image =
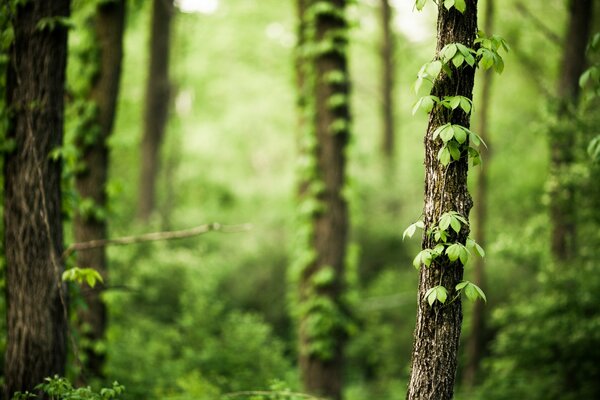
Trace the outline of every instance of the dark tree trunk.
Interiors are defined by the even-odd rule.
[[[575,160],[575,149],[576,139],[572,132],[567,132],[560,126],[550,132],[550,147],[551,155],[550,166],[553,179],[558,182],[550,191],[550,214],[552,226],[551,250],[555,260],[561,262],[571,259],[576,253],[576,213],[575,190],[574,185],[568,182],[569,169]],[[585,68],[585,51],[590,33],[592,13],[592,0],[570,0],[569,5],[570,13],[558,87],[558,114],[559,120],[568,120],[571,114],[572,107],[576,105],[579,95],[579,79]]]
[[[153,0],[152,26],[150,44],[150,68],[147,81],[144,123],[144,129],[141,147],[141,167],[138,198],[138,218],[146,222],[155,208],[156,194],[156,184],[159,167],[160,148],[162,143],[168,118],[169,99],[170,93],[169,70],[169,64],[171,25],[174,9],[173,0]]]
[[[425,399],[447,400],[452,398],[456,371],[458,348],[461,329],[462,311],[460,297],[451,302],[456,293],[454,288],[462,280],[464,267],[459,261],[451,262],[445,257],[438,257],[429,267],[421,266],[420,273],[418,310],[412,359],[412,367],[407,396],[408,400]],[[430,115],[429,123],[425,139],[425,192],[424,219],[426,231],[437,224],[442,213],[455,210],[467,219],[473,203],[467,189],[468,162],[465,151],[459,161],[455,161],[444,167],[437,158],[441,143],[440,138],[433,140],[433,133],[436,128],[447,122],[469,127],[469,116],[462,112],[454,112],[450,118],[448,111],[437,106]],[[439,2],[437,28],[438,32],[437,53],[449,43],[461,43],[471,48],[477,31],[477,0],[466,0],[466,10],[463,15],[452,7],[449,11],[444,7],[443,2]],[[438,97],[460,95],[471,98],[474,80],[474,68],[464,65],[453,72],[452,77],[442,73],[435,82],[432,93]],[[436,301],[431,307],[424,296],[427,290],[442,284],[448,291],[448,301],[443,305]],[[423,235],[422,249],[434,248],[437,243],[432,235]],[[469,229],[465,225],[453,240],[465,244]]]
[[[69,16],[69,0],[64,0],[28,2],[18,7],[13,24],[15,34],[7,76],[7,105],[11,109],[8,134],[16,143],[16,149],[5,156],[4,173],[4,223],[6,260],[7,336],[4,373],[5,379],[4,397],[8,399],[16,391],[31,390],[47,376],[65,373],[67,322],[67,299],[64,285],[61,281],[63,238],[61,210],[61,163],[48,157],[51,151],[62,145],[63,131],[63,105],[67,43],[67,29],[60,24],[40,26],[39,22],[45,18]]]
[[[94,27],[100,51],[99,72],[92,85],[89,100],[95,103],[98,109],[97,118],[89,122],[93,125],[98,125],[100,134],[93,143],[86,145],[80,139],[78,143],[85,168],[76,175],[76,187],[81,197],[92,200],[96,206],[106,210],[107,204],[106,184],[108,174],[109,154],[107,142],[113,128],[119,85],[123,47],[122,41],[123,37],[125,9],[124,0],[100,3],[95,18]],[[101,299],[102,287],[99,285],[94,288],[83,288],[83,295],[88,309],[80,311],[80,323],[83,335],[93,344],[104,339],[104,334],[106,327],[106,307]],[[105,219],[93,213],[89,215],[77,214],[74,221],[74,235],[76,243],[107,238],[107,224]],[[93,268],[107,280],[106,248],[101,248],[77,252],[77,266],[84,268]],[[82,376],[102,376],[104,353],[94,351],[94,346],[83,348],[85,355]]]
[[[307,73],[303,77],[305,85],[306,102],[311,103],[305,121],[309,145],[301,145],[301,150],[315,161],[311,176],[302,177],[300,191],[305,200],[312,199],[319,204],[319,209],[311,213],[308,222],[311,232],[308,245],[314,257],[303,269],[300,278],[299,308],[309,310],[301,316],[299,333],[300,349],[300,368],[303,385],[309,393],[337,400],[341,399],[342,389],[343,347],[345,339],[345,327],[339,321],[344,319],[345,308],[342,299],[345,275],[345,260],[348,225],[347,205],[342,192],[345,182],[345,149],[349,138],[348,71],[345,45],[348,39],[338,36],[348,28],[343,17],[346,5],[345,0],[328,0],[340,14],[327,14],[319,13],[305,25],[308,44],[325,44],[334,42],[334,46],[311,46],[312,51],[326,47],[330,49],[318,51],[305,59]],[[332,271],[332,278],[326,284],[315,285],[315,279],[328,271]],[[304,3],[307,15],[312,5],[317,4],[323,0],[309,0]],[[315,333],[316,320],[327,321],[320,326],[332,325]],[[312,305],[331,304],[324,310]],[[324,345],[328,350],[324,350],[316,342]],[[332,99],[343,100],[333,103]]]
[[[488,152],[483,147],[480,151],[487,164],[480,169],[477,185],[476,226],[475,241],[484,248],[486,247],[486,236],[488,209],[488,170],[491,158],[491,142],[488,131],[489,121],[489,113],[493,73],[490,69],[484,72],[482,83],[482,95],[479,110],[478,133],[488,144]],[[467,349],[467,362],[465,368],[463,382],[466,387],[473,387],[476,383],[481,359],[484,351],[485,317],[485,304],[478,300],[473,306],[471,328]],[[484,263],[483,258],[476,258],[474,264],[474,273],[473,282],[485,292],[486,286]],[[494,12],[494,0],[487,0],[485,4],[485,26],[484,30],[488,35],[492,35]]]
[[[388,160],[393,158],[395,148],[394,117],[394,103],[393,99],[394,89],[394,36],[392,28],[392,11],[389,0],[381,0],[381,17],[382,31],[381,54],[381,63],[382,69],[381,80],[382,106],[383,128],[382,152]]]

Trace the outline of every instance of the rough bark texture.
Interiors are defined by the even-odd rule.
[[[138,218],[144,221],[148,220],[155,207],[155,190],[160,161],[159,156],[161,144],[164,136],[168,115],[170,88],[169,73],[170,35],[172,18],[174,11],[173,0],[153,0],[153,8],[150,47],[150,68],[147,81],[144,123],[144,129],[141,147],[141,167],[138,198]]]
[[[555,260],[561,262],[571,259],[576,253],[576,246],[577,242],[575,188],[568,180],[569,168],[574,163],[576,138],[572,133],[559,128],[551,131],[550,139],[551,155],[551,173],[555,182],[552,186],[550,194],[550,213],[552,228],[551,250]],[[558,113],[559,119],[568,119],[571,113],[571,107],[575,105],[579,96],[579,79],[585,68],[585,51],[590,33],[592,13],[592,0],[569,0],[569,19],[566,38],[561,66],[561,70],[557,93],[559,98]]]
[[[323,211],[314,215],[312,222],[314,234],[312,244],[316,254],[316,260],[305,269],[300,281],[300,303],[304,302],[311,295],[311,278],[323,268],[331,267],[335,272],[334,282],[326,287],[317,289],[317,295],[326,297],[343,309],[341,297],[344,289],[345,270],[344,266],[348,227],[348,215],[347,204],[342,194],[345,181],[345,149],[349,136],[347,128],[340,132],[332,132],[332,125],[339,117],[349,121],[349,108],[347,103],[333,108],[328,104],[328,100],[335,94],[349,95],[347,83],[328,83],[325,78],[327,72],[338,71],[347,76],[348,69],[346,54],[337,53],[328,53],[306,61],[314,63],[311,69],[314,73],[315,83],[308,94],[314,102],[314,115],[305,124],[312,124],[317,139],[316,158],[318,179],[324,183],[324,189],[318,197],[323,206]],[[300,324],[300,369],[304,387],[309,393],[337,400],[342,398],[342,384],[343,350],[345,335],[342,329],[336,331],[332,340],[334,344],[333,356],[327,360],[308,351],[311,338],[304,319]],[[345,21],[323,15],[317,18],[317,41],[325,41],[332,31],[345,27]],[[337,8],[344,9],[346,0],[328,0]],[[310,0],[305,3],[307,7],[318,0]]]
[[[18,7],[13,23],[15,35],[7,77],[7,104],[11,111],[8,136],[16,141],[16,149],[5,157],[4,217],[6,260],[7,340],[4,371],[5,380],[4,397],[8,399],[16,391],[31,390],[48,375],[64,374],[66,355],[67,315],[65,286],[61,283],[63,237],[61,211],[61,163],[48,157],[51,150],[63,145],[63,100],[64,96],[67,32],[60,24],[42,29],[38,25],[41,19],[69,15],[69,0],[30,1]]]
[[[486,247],[486,237],[488,206],[488,168],[492,154],[490,150],[491,142],[488,130],[493,72],[491,68],[484,73],[482,81],[482,91],[481,100],[479,104],[478,127],[477,133],[488,143],[488,150],[479,149],[486,164],[480,169],[477,183],[476,228],[475,239],[478,244],[484,248]],[[485,304],[478,300],[473,306],[470,336],[467,345],[467,360],[464,372],[463,383],[467,388],[476,385],[480,362],[484,351],[485,317]],[[486,284],[483,258],[479,257],[475,259],[473,282],[485,292]],[[486,34],[491,35],[493,30],[494,0],[487,0],[485,4],[485,25],[484,30]]]
[[[109,154],[107,142],[112,131],[118,94],[123,50],[122,40],[123,36],[125,8],[124,0],[105,2],[98,6],[94,27],[100,50],[99,73],[92,85],[89,100],[95,103],[98,109],[97,118],[89,123],[100,126],[100,134],[94,143],[85,146],[80,140],[78,145],[82,154],[84,169],[76,175],[76,188],[82,198],[93,200],[95,205],[104,209],[107,207],[106,185],[108,176]],[[105,354],[94,351],[93,344],[104,339],[104,334],[106,327],[106,307],[101,299],[102,285],[98,284],[95,288],[83,288],[83,296],[88,307],[79,314],[83,336],[90,341],[91,347],[84,347],[83,380],[88,376],[102,376],[102,368]],[[86,242],[107,237],[107,224],[105,219],[89,215],[77,214],[74,221],[74,237],[76,242]],[[77,253],[77,266],[84,268],[92,268],[98,271],[106,281],[107,277],[106,248],[93,249]]]
[[[385,157],[389,159],[393,158],[395,148],[394,115],[394,104],[393,100],[394,88],[394,37],[392,27],[392,11],[389,0],[381,0],[381,17],[382,31],[381,54],[381,63],[382,69],[381,80],[382,106],[383,130],[382,151]]]
[[[455,294],[455,287],[463,278],[463,266],[459,261],[451,263],[444,256],[435,260],[430,267],[421,266],[420,273],[418,309],[412,360],[412,367],[407,396],[408,400],[425,399],[447,400],[452,398],[456,371],[458,349],[462,318],[462,308],[460,298],[451,302]],[[468,165],[466,151],[460,160],[453,162],[445,169],[436,157],[441,145],[441,140],[432,140],[433,131],[439,126],[450,121],[469,128],[469,116],[457,111],[450,117],[449,112],[441,107],[436,107],[430,115],[429,123],[425,139],[425,192],[424,219],[426,230],[436,225],[441,214],[448,211],[455,211],[467,218],[473,203],[467,189],[467,177]],[[477,0],[468,0],[466,12],[462,14],[453,8],[446,10],[441,1],[438,8],[437,38],[437,53],[448,43],[461,43],[471,48],[477,31]],[[471,98],[474,80],[474,69],[464,64],[450,76],[442,73],[435,82],[432,94],[438,96],[460,95]],[[436,301],[432,308],[423,297],[427,290],[438,285],[443,285],[448,291],[448,300],[444,306]],[[423,235],[422,249],[432,248],[437,244],[432,236]],[[453,239],[464,244],[468,235],[468,228],[464,227]]]

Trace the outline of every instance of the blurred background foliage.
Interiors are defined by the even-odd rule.
[[[243,233],[216,233],[175,241],[109,248],[110,284],[104,295],[110,314],[106,343],[94,343],[107,353],[106,382],[117,380],[126,386],[125,399],[214,399],[223,394],[247,390],[267,390],[277,381],[300,391],[295,361],[297,337],[289,314],[286,269],[291,263],[294,215],[296,128],[293,52],[296,25],[294,2],[277,0],[204,0],[199,12],[178,12],[175,17],[171,61],[174,91],[158,183],[158,208],[149,225],[135,223],[139,150],[150,18],[150,1],[128,1],[124,65],[115,131],[110,140],[111,156],[109,226],[111,238],[156,230],[181,229],[214,221],[225,224],[252,223],[253,230]],[[482,165],[489,173],[486,273],[489,323],[485,332],[486,350],[478,386],[468,390],[458,387],[457,399],[591,399],[600,397],[600,243],[598,166],[583,155],[580,159],[581,182],[577,206],[584,209],[579,237],[583,251],[571,265],[554,265],[549,254],[548,179],[548,131],[556,123],[549,94],[555,90],[562,48],[538,29],[532,19],[519,11],[516,0],[497,1],[496,32],[506,38],[514,50],[505,57],[506,70],[493,86],[489,139],[494,158]],[[415,98],[410,87],[420,66],[432,57],[435,40],[435,10],[430,5],[421,13],[412,12],[412,0],[395,0],[394,5],[397,146],[394,161],[386,162],[380,152],[381,122],[379,83],[379,1],[361,0],[350,11],[355,24],[351,37],[353,138],[349,154],[352,242],[358,256],[357,329],[347,346],[346,395],[347,400],[403,398],[408,377],[416,301],[417,275],[411,265],[419,240],[402,242],[401,231],[421,215],[423,184],[423,138],[427,117],[410,115]],[[531,0],[526,3],[530,12],[562,38],[568,13],[565,0]],[[598,117],[593,99],[566,128],[583,146],[598,133]],[[69,86],[77,88],[81,67],[72,56],[69,66]],[[471,305],[466,303],[463,340],[468,340]],[[71,30],[70,46],[81,46],[81,32]],[[477,127],[478,86],[476,82],[473,125]],[[470,177],[474,186],[479,172],[476,167]],[[72,362],[71,375],[77,374],[77,362]],[[72,240],[69,226],[65,227],[67,241]],[[598,17],[592,32],[599,31]]]

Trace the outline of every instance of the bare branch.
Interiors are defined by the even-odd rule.
[[[250,224],[232,225],[222,225],[218,223],[210,223],[188,229],[175,231],[166,231],[149,233],[135,236],[129,236],[111,239],[101,239],[71,244],[63,253],[62,258],[66,259],[76,251],[88,250],[103,247],[114,245],[126,245],[152,241],[172,240],[196,236],[213,231],[217,231],[225,233],[233,233],[249,231],[252,227]]]

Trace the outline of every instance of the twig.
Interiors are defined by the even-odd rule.
[[[563,45],[563,40],[558,35],[533,13],[520,1],[515,4],[516,9],[525,17],[529,19],[536,28],[544,34],[549,41],[560,47],[564,46]]]
[[[62,258],[66,259],[76,251],[86,250],[115,245],[126,245],[152,241],[172,240],[196,236],[213,231],[217,231],[225,233],[233,233],[249,231],[252,227],[250,224],[232,225],[222,225],[218,223],[210,223],[188,229],[175,231],[165,231],[143,234],[135,236],[129,236],[111,239],[100,239],[76,243],[71,244],[63,253]]]

